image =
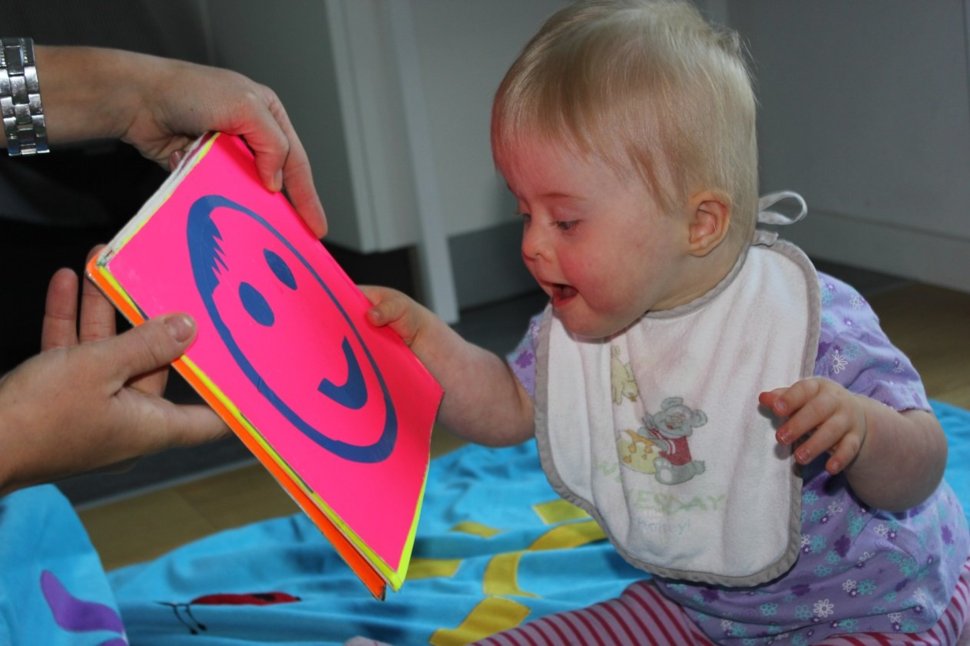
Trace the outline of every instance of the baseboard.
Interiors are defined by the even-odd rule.
[[[878,221],[813,210],[807,219],[797,224],[779,229],[780,235],[797,244],[811,257],[863,268],[919,282],[970,292],[970,240]]]

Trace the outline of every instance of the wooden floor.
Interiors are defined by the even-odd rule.
[[[294,513],[298,508],[260,466],[252,465],[134,497],[80,510],[80,515],[108,569],[153,558],[179,545],[220,530],[267,518]],[[970,294],[916,284],[907,284],[870,296],[869,300],[890,337],[912,360],[922,374],[929,397],[970,409]],[[437,433],[434,440],[434,455],[455,448],[458,444],[444,433]]]

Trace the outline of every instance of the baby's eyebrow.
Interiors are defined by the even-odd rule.
[[[573,194],[556,191],[552,191],[541,195],[540,197],[544,199],[552,200],[584,201],[583,197]]]
[[[538,194],[538,199],[549,200],[560,200],[585,201],[586,198],[582,196],[557,190],[553,190]],[[520,201],[527,201],[521,196],[506,182],[505,186],[514,197]]]

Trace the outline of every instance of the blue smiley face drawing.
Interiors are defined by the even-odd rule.
[[[373,463],[385,460],[394,450],[398,427],[394,403],[381,371],[352,321],[329,287],[308,261],[267,219],[246,207],[219,195],[207,195],[196,200],[190,208],[187,223],[187,241],[193,277],[209,318],[236,364],[272,407],[305,436],[338,457],[354,462]],[[383,406],[383,423],[372,429],[354,428],[355,443],[326,430],[326,407],[336,405],[347,411],[359,411],[372,406]],[[309,324],[295,320],[301,308],[317,307],[321,301],[332,305],[336,319],[346,325],[332,325],[335,317]],[[339,366],[317,364],[307,349],[320,342],[333,344],[325,356],[340,356]],[[233,234],[247,228],[246,236]],[[286,357],[279,353],[301,353]]]

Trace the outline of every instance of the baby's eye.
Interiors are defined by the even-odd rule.
[[[527,224],[531,222],[531,213],[521,212],[518,215],[522,220],[524,224]]]
[[[579,224],[579,220],[557,220],[554,225],[561,231],[571,231]]]

